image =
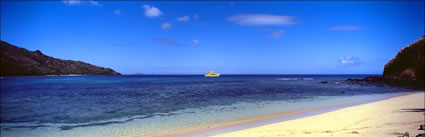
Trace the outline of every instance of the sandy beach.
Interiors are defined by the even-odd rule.
[[[402,134],[405,132],[409,132],[411,137],[423,132],[424,131],[417,130],[420,124],[423,124],[425,119],[424,112],[424,101],[425,94],[422,92],[396,97],[381,101],[355,106],[341,109],[334,111],[292,120],[241,130],[218,135],[215,137],[263,137],[286,136],[312,136],[319,137],[342,136],[369,136],[376,137],[397,136]]]

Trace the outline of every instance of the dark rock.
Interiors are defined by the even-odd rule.
[[[400,86],[423,89],[425,83],[424,78],[424,74],[425,68],[424,70],[425,56],[425,36],[420,39],[406,47],[400,50],[396,56],[390,61],[385,65],[384,72],[382,77],[373,76],[369,77],[366,77],[362,79],[355,79],[349,78],[345,81],[351,84],[368,85],[373,85],[382,86],[386,85],[395,86]]]
[[[0,41],[1,46],[0,47],[0,65],[0,76],[8,76],[43,75],[66,75],[70,74],[93,75],[120,75],[120,73],[114,71],[114,70],[93,65],[79,61],[65,60],[59,59],[44,55],[40,50],[30,51],[26,49],[15,46],[3,41]]]
[[[328,83],[328,81],[321,81],[320,83],[324,84]]]
[[[339,92],[342,93],[342,94],[346,92],[344,91]]]
[[[394,84],[408,85],[418,87],[424,87],[424,83],[425,83],[424,79],[425,75],[424,73],[425,69],[424,65],[425,61],[425,36],[411,44],[403,48],[398,52],[396,56],[385,65],[383,75],[383,79]]]
[[[385,85],[386,85],[385,81],[383,81],[382,77],[374,76],[368,76],[370,77],[366,77],[362,79],[355,79],[349,78],[345,81],[350,84],[355,84],[363,86],[372,85],[378,86],[381,87]]]
[[[34,53],[38,55],[43,55],[43,53],[39,50],[34,51]]]

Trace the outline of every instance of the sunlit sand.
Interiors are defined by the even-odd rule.
[[[424,109],[424,93],[417,93],[404,96],[397,97],[377,102],[351,107],[318,115],[267,125],[218,135],[215,137],[233,137],[237,136],[252,137],[256,137],[287,136],[313,136],[317,137],[340,136],[372,136],[376,137],[393,136],[397,136],[409,131],[410,136],[415,136],[424,131],[417,130],[420,124],[424,123],[424,111],[420,111]]]

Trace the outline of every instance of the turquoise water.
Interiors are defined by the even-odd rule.
[[[158,76],[143,75],[137,76],[122,75],[124,76],[44,76],[22,77],[5,77],[1,79],[1,136],[88,136],[150,135],[160,133],[170,133],[183,129],[205,127],[215,124],[256,117],[264,115],[316,107],[347,103],[364,100],[382,98],[411,91],[410,89],[382,86],[369,85],[365,86],[349,84],[343,81],[348,78],[361,78],[366,75],[230,75],[217,78],[206,78],[198,75]],[[319,81],[328,81],[329,83],[323,84]]]

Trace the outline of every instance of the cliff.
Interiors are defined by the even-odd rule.
[[[383,79],[387,81],[399,81],[407,84],[412,85],[418,86],[424,88],[424,81],[425,73],[424,75],[425,68],[424,70],[425,56],[425,36],[411,44],[403,48],[398,52],[396,56],[385,65],[383,75]]]
[[[42,75],[67,75],[71,74],[90,75],[119,75],[121,74],[109,68],[106,68],[93,65],[83,62],[79,61],[65,60],[55,58],[45,55],[39,50],[34,51],[30,51],[26,49],[15,46],[3,41],[0,41],[1,46],[0,49],[0,65],[0,76],[19,76]]]

